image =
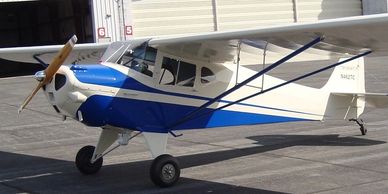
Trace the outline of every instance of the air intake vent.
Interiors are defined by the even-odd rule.
[[[58,90],[64,86],[66,82],[66,76],[61,74],[56,74],[55,77],[55,90]]]

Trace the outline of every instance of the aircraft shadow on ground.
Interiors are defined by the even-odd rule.
[[[85,193],[111,193],[138,192],[157,193],[161,192],[170,193],[205,193],[209,192],[218,193],[279,193],[274,191],[264,190],[202,180],[187,178],[183,176],[178,184],[172,188],[162,189],[153,186],[148,176],[148,170],[152,160],[109,165],[103,166],[102,170],[97,174],[92,176],[85,176],[80,174],[71,161],[58,160],[35,156],[5,152],[0,152],[0,192],[2,188],[13,189],[18,192],[39,193],[77,193],[81,192]],[[355,137],[339,137],[339,135],[267,135],[263,136],[247,137],[250,139],[257,141],[258,146],[246,148],[197,154],[177,157],[181,164],[182,169],[214,163],[226,160],[280,149],[295,146],[368,146],[382,144],[387,142],[381,141],[371,140]]]

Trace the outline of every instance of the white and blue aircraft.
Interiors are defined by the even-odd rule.
[[[38,85],[21,105],[19,112],[23,110],[37,92],[42,89],[48,100],[58,114],[72,118],[88,126],[101,127],[102,131],[97,146],[84,146],[77,154],[75,164],[82,174],[93,174],[98,172],[102,165],[104,156],[117,147],[128,144],[131,139],[139,134],[143,135],[154,159],[150,169],[151,180],[160,187],[168,187],[176,183],[180,176],[179,163],[173,156],[166,154],[166,145],[169,134],[175,137],[183,130],[246,125],[301,121],[321,121],[331,119],[343,119],[355,121],[360,125],[362,134],[365,135],[366,131],[360,118],[366,103],[378,107],[387,107],[388,101],[387,94],[373,93],[365,93],[364,57],[388,56],[388,14],[320,21],[316,23],[295,24],[254,29],[176,36],[135,39],[107,44],[83,44],[73,47],[78,39],[74,35],[61,50],[61,46],[49,46],[0,49],[0,57],[12,60],[30,62],[33,58],[45,66],[53,51],[60,51],[45,70],[35,74]],[[287,81],[268,75],[270,71],[296,56],[306,54],[325,55],[331,59],[338,59],[337,63],[323,67]],[[241,64],[241,55],[252,54],[247,47],[262,53],[292,51],[279,60],[269,64],[258,70],[252,70]],[[296,84],[295,82],[332,68],[334,70],[327,83],[319,89]],[[95,60],[94,64],[81,65],[80,63]],[[101,58],[95,57],[106,50]]]

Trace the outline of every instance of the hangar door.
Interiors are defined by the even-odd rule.
[[[66,42],[68,38],[75,34],[77,35],[80,43],[87,42],[93,42],[93,38],[92,23],[90,13],[89,0],[46,0],[32,1],[0,0],[0,47],[26,46],[37,45],[58,44],[62,44]]]
[[[241,0],[237,1],[233,0],[138,0],[132,2],[133,14],[134,36],[143,36],[190,33],[229,30],[293,23],[294,22],[305,22],[318,20],[351,16],[362,15],[362,2],[359,0]]]
[[[175,34],[190,33],[214,31],[214,21],[213,0],[142,0],[140,1],[132,1],[133,14],[134,36],[138,37],[143,36],[160,35]]]
[[[74,34],[78,35],[78,43],[94,42],[93,36],[91,14],[89,4],[89,0],[47,0],[31,1],[9,0],[0,0],[0,47],[15,47],[41,45],[63,44]],[[32,74],[41,69],[41,65],[31,64],[27,64],[8,61],[0,59],[0,77],[19,75]]]
[[[362,0],[297,0],[297,8],[298,22],[306,22],[319,20],[336,18],[353,16],[362,15]]]
[[[222,30],[227,30],[249,28],[272,25],[277,24],[288,24],[294,22],[293,0],[273,0],[269,1],[261,0],[243,0],[238,2],[231,0],[218,0],[217,3],[217,13],[219,29]]]
[[[362,2],[359,0],[273,0],[269,1],[265,0],[243,0],[239,1],[229,0],[217,0],[217,13],[219,29],[222,30],[226,30],[248,28],[283,24],[287,24],[295,22],[306,22],[319,20],[352,16],[362,15]]]

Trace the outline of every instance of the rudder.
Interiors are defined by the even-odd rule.
[[[358,96],[365,93],[365,78],[364,59],[362,56],[361,58],[351,61],[336,67],[330,77],[328,81],[321,89],[330,93],[325,113],[325,118],[340,119],[346,119],[357,118],[363,113],[365,106],[365,98]],[[348,95],[337,95],[339,94],[350,94]]]

